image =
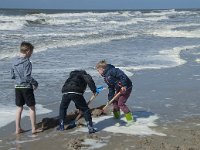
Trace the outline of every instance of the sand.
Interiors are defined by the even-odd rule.
[[[198,150],[200,147],[200,119],[198,116],[193,118],[189,118],[184,120],[184,122],[170,124],[153,128],[156,131],[166,134],[166,136],[162,136],[154,135],[146,136],[132,135],[120,134],[105,132],[101,132],[94,134],[90,135],[81,133],[73,135],[71,135],[67,132],[59,134],[51,138],[57,141],[54,142],[54,146],[60,149],[65,149],[78,150],[82,148],[91,149],[96,145],[100,145],[98,149],[106,150],[107,149],[113,149],[120,150],[125,149],[158,150],[162,149],[171,150]],[[48,145],[50,145],[51,140],[44,139],[42,140],[33,142],[31,144],[34,148],[34,145],[38,145],[38,148],[40,148],[42,144],[45,149],[55,149]],[[85,144],[83,143],[89,139],[94,141],[90,144]],[[46,144],[43,143],[43,140],[46,141]],[[37,149],[36,147],[33,149]]]
[[[13,134],[7,137],[1,138],[0,143],[0,150],[13,149],[27,149],[31,150],[42,149],[54,150],[57,149],[62,150],[66,149],[70,150],[91,149],[100,149],[104,150],[111,149],[120,150],[124,149],[149,150],[198,150],[200,147],[200,116],[186,118],[179,122],[174,123],[170,123],[163,125],[158,125],[150,127],[152,131],[156,132],[152,134],[128,134],[100,131],[94,134],[87,134],[87,128],[83,126],[76,127],[76,128],[63,131],[56,131],[55,127],[45,128],[44,132],[40,133],[36,135],[32,135],[29,131],[25,133],[21,134],[17,136]],[[132,130],[137,129],[137,125],[133,125]],[[83,117],[78,121],[84,122]],[[51,118],[49,122],[56,118]],[[85,129],[82,131],[78,129]],[[100,118],[103,116],[97,116]],[[157,133],[163,133],[161,134],[155,134]],[[97,117],[93,120],[98,119]],[[140,133],[139,131],[135,133]],[[109,119],[112,121],[112,118]]]

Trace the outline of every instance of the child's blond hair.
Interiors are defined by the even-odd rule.
[[[25,41],[21,43],[20,48],[20,52],[24,54],[28,51],[31,50],[29,51],[33,51],[34,47],[31,43],[27,42],[25,42]]]
[[[107,65],[107,64],[106,60],[103,60],[99,61],[96,65],[96,69],[102,68],[105,69]]]

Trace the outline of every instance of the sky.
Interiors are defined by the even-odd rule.
[[[0,0],[0,8],[16,8],[37,9],[173,9],[192,8],[200,8],[200,0]]]

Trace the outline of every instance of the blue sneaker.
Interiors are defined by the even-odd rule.
[[[64,126],[60,125],[57,127],[58,132],[59,131],[64,131]]]
[[[62,119],[60,122],[60,124],[57,128],[58,131],[64,131],[64,123]]]
[[[88,126],[88,130],[89,134],[91,134],[96,132],[98,131],[89,125]]]

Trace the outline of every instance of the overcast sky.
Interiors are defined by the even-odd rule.
[[[183,8],[200,8],[200,0],[0,0],[0,8],[20,8],[49,9],[164,9]]]

